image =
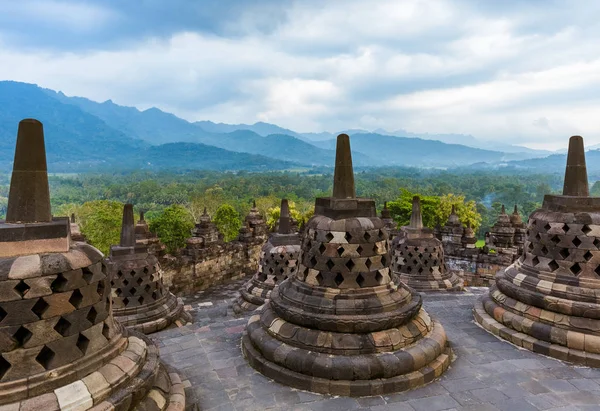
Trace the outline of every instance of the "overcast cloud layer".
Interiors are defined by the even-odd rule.
[[[588,145],[600,143],[600,22],[600,2],[533,0],[511,1],[468,0],[261,0],[87,0],[0,0],[0,79],[28,82],[99,101],[111,99],[116,103],[144,108],[155,106],[191,121],[202,120],[231,123],[266,121],[301,132],[363,128],[405,129],[414,132],[473,134],[476,138],[550,149],[565,147],[568,135],[583,134]]]

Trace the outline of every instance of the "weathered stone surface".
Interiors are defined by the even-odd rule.
[[[145,220],[143,210],[140,213],[140,218],[135,226],[135,234],[136,244],[139,244],[147,246],[150,253],[159,256],[163,256],[166,252],[166,247],[160,240],[156,234],[151,232],[147,223]]]
[[[392,243],[393,255],[392,271],[399,276],[403,283],[418,291],[463,291],[463,280],[453,271],[447,269],[444,258],[444,249],[441,241],[434,237],[433,230],[423,227],[419,196],[414,196],[410,225],[401,228],[402,234],[396,237]]]
[[[514,264],[496,275],[496,284],[474,309],[476,320],[489,331],[533,351],[578,363],[594,366],[599,366],[600,345],[596,334],[600,331],[600,306],[596,291],[600,285],[600,198],[594,197],[567,195],[558,196],[546,195],[542,207],[530,214],[523,254]],[[581,138],[577,136],[571,138],[565,184],[568,193],[586,193],[588,183],[579,178],[585,174],[585,162]],[[577,187],[583,183],[586,187]]]
[[[157,257],[149,252],[147,246],[142,244],[136,244],[134,233],[133,216],[133,208],[131,204],[124,205],[123,220],[120,245],[111,247],[110,255],[106,262],[107,269],[112,280],[111,283],[113,303],[113,313],[120,323],[129,328],[146,334],[158,331],[173,324],[178,320],[184,324],[192,319],[183,309],[183,304],[163,285],[162,272]]]
[[[298,271],[272,290],[270,299],[249,319],[242,342],[242,349],[251,366],[268,377],[300,389],[346,396],[374,395],[404,390],[423,384],[438,376],[448,367],[450,359],[445,332],[439,323],[430,319],[421,307],[421,298],[392,274],[388,232],[376,214],[373,200],[354,198],[352,169],[348,136],[342,134],[339,138],[333,198],[317,198],[315,205],[315,215],[309,220],[303,237]]]

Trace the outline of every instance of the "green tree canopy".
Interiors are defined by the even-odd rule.
[[[178,204],[174,204],[167,207],[154,218],[150,221],[149,226],[150,230],[156,233],[160,239],[166,246],[167,252],[172,253],[185,246],[185,240],[190,237],[192,228],[194,227],[194,219],[188,210],[183,206]]]
[[[108,254],[111,245],[119,245],[123,210],[123,204],[117,201],[101,200],[94,200],[96,201],[85,202],[76,212],[79,218],[81,232],[86,236],[88,242],[105,254]]]
[[[219,230],[223,235],[225,241],[231,241],[237,237],[242,224],[240,216],[232,206],[228,204],[222,204],[217,210],[213,219],[213,221]]]

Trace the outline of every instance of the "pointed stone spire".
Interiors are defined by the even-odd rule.
[[[144,211],[140,211],[140,215],[139,220],[141,222],[145,222],[145,218]]]
[[[43,128],[42,123],[34,119],[24,119],[19,124],[13,168],[6,219],[6,223],[23,223],[46,222],[52,221],[50,202],[46,159]]]
[[[253,200],[253,208],[256,209],[257,207],[256,206],[256,202],[257,201]]]
[[[72,223],[76,223],[76,218],[74,213],[72,213],[70,218],[70,222]]]
[[[208,208],[204,207],[203,214],[201,215],[205,216],[209,215],[207,213],[207,209]]]
[[[584,147],[583,138],[580,136],[572,136],[569,141],[569,145],[563,190],[563,195],[568,196],[589,196],[588,181]]]
[[[290,234],[291,229],[290,224],[290,217],[288,201],[287,199],[282,199],[281,204],[280,210],[279,229],[279,234]]]
[[[388,201],[384,202],[384,207],[381,212],[381,218],[391,218],[391,214],[389,209],[387,207],[387,202]]]
[[[414,195],[412,205],[412,212],[409,227],[413,229],[422,229],[423,227],[421,210],[420,203],[420,198]]]
[[[505,209],[505,205],[503,204],[502,203],[501,211],[501,215],[505,215],[506,213]]]
[[[135,232],[134,221],[133,204],[124,204],[120,244],[121,247],[131,247],[135,246]]]
[[[333,193],[333,197],[338,199],[355,198],[356,196],[352,160],[349,136],[346,134],[340,134],[337,138],[336,156],[334,176]]]
[[[514,209],[513,214],[519,214],[518,211],[518,207],[516,203],[514,206]]]

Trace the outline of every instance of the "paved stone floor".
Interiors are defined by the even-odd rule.
[[[469,288],[466,293],[428,294],[424,297],[426,310],[444,325],[456,357],[450,369],[439,379],[422,388],[398,394],[363,398],[331,397],[295,390],[267,379],[247,365],[240,351],[240,340],[248,315],[236,318],[228,305],[237,295],[237,291],[245,279],[205,291],[184,300],[186,307],[193,315],[195,323],[184,327],[163,331],[152,336],[159,345],[162,358],[180,371],[187,384],[186,392],[189,410],[321,410],[325,411],[368,410],[374,411],[393,410],[433,411],[438,410],[505,410],[509,411],[546,410],[600,410],[600,370],[574,366],[520,349],[489,334],[475,324],[471,313],[472,303],[488,288]]]

